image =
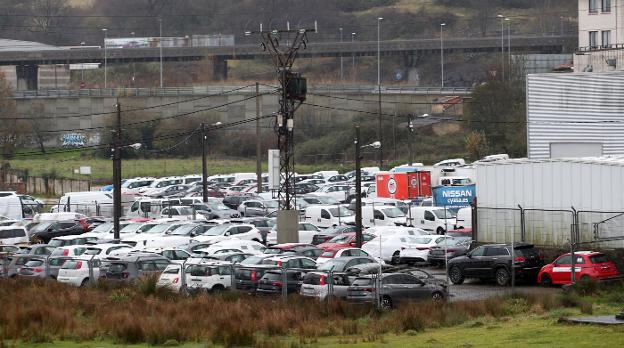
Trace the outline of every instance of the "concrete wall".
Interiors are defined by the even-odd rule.
[[[198,95],[149,96],[119,97],[122,108],[138,109],[150,108],[140,112],[141,119],[168,118],[173,115],[192,113],[186,116],[170,119],[183,121],[190,120],[198,122],[233,122],[256,118],[256,103],[254,98],[241,102],[236,101],[253,96],[254,92],[243,91],[224,95],[205,97]],[[89,128],[102,127],[112,124],[117,97],[53,97],[37,96],[29,97],[23,95],[17,99],[17,109],[20,114],[27,114],[43,108],[44,116],[58,116],[57,120],[47,121],[44,127],[48,130],[75,130],[86,137],[88,146],[99,143],[101,129],[84,130]],[[323,107],[303,105],[298,109],[295,126],[329,125],[351,121],[358,117],[369,118],[374,117],[378,109],[378,95],[371,90],[357,92],[337,93],[330,89],[316,88],[308,92],[307,104],[315,104]],[[452,92],[447,93],[400,93],[394,90],[382,92],[382,113],[389,115],[397,115],[397,123],[403,122],[404,116],[409,113],[417,114],[432,113],[431,105],[440,97],[453,96]],[[261,95],[261,115],[270,115],[279,109],[278,96],[274,94]],[[462,103],[447,108],[444,115],[457,115],[462,113]],[[47,142],[47,146],[57,146],[61,144],[62,133],[55,133]],[[262,124],[269,129],[274,124],[274,119],[265,119]],[[125,118],[133,115],[123,113],[122,118],[124,123],[133,123],[132,119]],[[87,117],[63,117],[61,116],[92,115]],[[240,127],[252,127],[251,123]],[[349,110],[360,110],[364,113]]]

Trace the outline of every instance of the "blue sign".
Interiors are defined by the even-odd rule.
[[[436,206],[445,206],[451,208],[459,208],[469,206],[475,197],[476,195],[476,187],[474,183],[470,185],[460,186],[439,186],[433,188],[433,197]]]

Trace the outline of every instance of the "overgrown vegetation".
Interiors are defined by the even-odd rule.
[[[579,303],[569,295],[556,296],[551,293],[492,298],[479,301],[444,303],[423,302],[406,304],[390,312],[379,312],[368,306],[354,305],[340,301],[324,302],[293,296],[286,302],[278,298],[256,297],[240,293],[226,292],[220,295],[201,294],[193,297],[183,297],[167,291],[156,291],[151,280],[142,280],[135,285],[102,283],[88,288],[73,288],[54,282],[19,280],[0,281],[0,301],[3,305],[0,315],[0,338],[33,342],[49,342],[56,339],[75,341],[102,339],[124,344],[136,343],[163,344],[167,342],[211,342],[228,346],[265,346],[268,337],[298,337],[301,342],[307,342],[330,336],[359,336],[371,341],[381,340],[384,335],[391,333],[402,334],[432,328],[455,326],[477,318],[499,318],[545,312],[564,307],[578,307]],[[273,347],[280,347],[280,340],[273,339]]]

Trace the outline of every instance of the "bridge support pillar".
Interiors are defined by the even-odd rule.
[[[228,70],[227,61],[225,58],[213,57],[213,78],[216,80],[227,80],[228,74]]]
[[[38,90],[38,65],[17,65],[16,68],[16,81],[15,90]]]

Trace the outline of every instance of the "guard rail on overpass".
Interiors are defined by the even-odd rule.
[[[102,63],[104,59],[104,50],[100,48],[87,48],[83,49],[67,49],[36,51],[6,51],[0,52],[0,65],[28,65],[86,63]],[[207,56],[213,56],[221,60],[251,59],[268,54],[258,45],[235,45],[237,46],[205,47],[188,47],[162,48],[162,59],[166,61],[180,61],[199,60]],[[308,44],[306,49],[299,51],[299,57],[311,57],[360,56],[372,56],[377,54],[377,41],[370,41],[315,43],[313,41]],[[570,35],[559,35],[557,36],[512,36],[510,41],[513,52],[523,52],[561,53],[576,46],[577,37]],[[416,39],[412,40],[398,40],[380,41],[379,48],[382,55],[428,53],[440,51],[440,39]],[[444,43],[444,52],[498,52],[501,47],[500,36],[479,38],[445,38]],[[160,48],[133,48],[131,49],[108,49],[106,55],[108,64],[134,62],[151,62],[160,60]]]
[[[223,86],[179,87],[153,88],[130,88],[96,89],[58,90],[40,90],[18,91],[13,92],[14,99],[53,98],[107,97],[138,97],[199,96],[225,94],[234,90],[238,94],[255,94],[255,86],[244,87],[240,86]],[[430,87],[396,86],[381,88],[382,94],[442,95],[464,96],[472,94],[472,88],[457,87]],[[318,85],[308,87],[308,93],[317,94],[369,94],[373,95],[378,93],[376,85],[343,86],[327,85]],[[271,92],[274,88],[267,86],[260,87],[260,93]]]

